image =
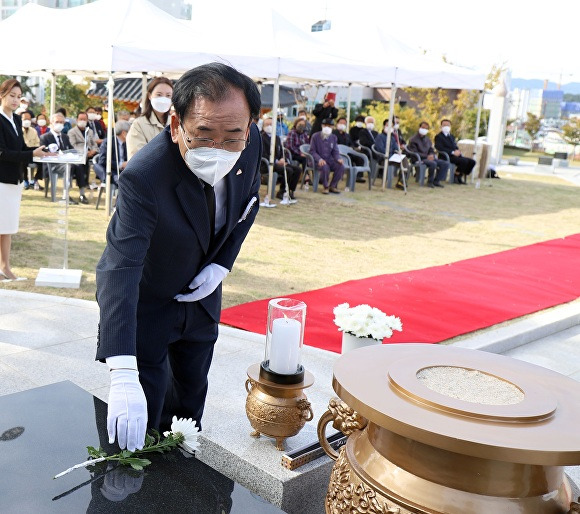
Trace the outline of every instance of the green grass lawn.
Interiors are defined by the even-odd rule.
[[[261,210],[231,273],[224,283],[224,307],[261,298],[283,295],[327,286],[348,280],[430,267],[564,236],[580,232],[580,205],[578,188],[556,178],[519,175],[496,180],[484,180],[479,190],[472,186],[446,185],[445,189],[421,188],[412,182],[407,195],[397,190],[368,189],[367,184],[357,184],[356,192],[337,195],[323,195],[311,191],[297,191],[299,202],[294,205]],[[84,270],[81,289],[36,288],[33,282],[40,267],[62,267],[63,257],[62,225],[58,221],[62,216],[62,206],[52,203],[39,191],[25,191],[22,202],[20,232],[13,237],[12,267],[18,275],[28,277],[29,281],[0,284],[3,288],[52,294],[93,300],[95,293],[95,266],[104,248],[107,217],[103,209],[95,210],[96,197],[90,205],[71,206],[69,210],[69,268]]]

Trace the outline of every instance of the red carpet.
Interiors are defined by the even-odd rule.
[[[400,316],[403,324],[403,333],[395,332],[393,337],[384,341],[390,343],[413,342],[436,343],[466,333],[574,300],[580,296],[580,234],[444,265],[408,272],[384,275],[351,281],[316,290],[309,291],[288,296],[305,302],[307,306],[305,344],[337,352],[341,350],[341,335],[333,321],[333,308],[344,301],[352,306],[365,303],[380,309],[390,315]],[[222,313],[221,323],[265,335],[268,298],[225,309]]]

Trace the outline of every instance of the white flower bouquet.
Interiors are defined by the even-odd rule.
[[[334,322],[338,327],[340,331],[353,335],[359,338],[370,338],[381,341],[385,338],[390,338],[394,331],[402,332],[402,323],[399,317],[386,315],[385,313],[378,309],[365,304],[359,305],[351,308],[347,302],[334,307],[333,312],[335,317]]]

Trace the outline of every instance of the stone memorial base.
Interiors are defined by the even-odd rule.
[[[200,438],[201,447],[197,454],[197,458],[290,514],[318,514],[324,511],[324,499],[328,485],[333,462],[326,455],[293,470],[282,467],[282,456],[285,452],[276,450],[274,439],[264,436],[257,438],[251,437],[252,428],[246,415],[245,408],[247,393],[244,385],[247,377],[246,370],[252,364],[261,362],[264,356],[265,336],[241,331],[220,325],[220,338],[215,348],[214,359],[210,370],[208,395],[203,420],[203,434]],[[284,450],[289,451],[318,441],[317,432],[318,420],[327,407],[329,399],[333,396],[332,383],[332,367],[339,355],[304,346],[302,356],[302,364],[315,378],[314,385],[304,391],[312,405],[314,419],[307,423],[297,435],[286,440]],[[328,430],[328,437],[336,431]]]
[[[41,513],[108,513],[115,512],[149,514],[190,512],[198,514],[231,513],[274,514],[282,511],[187,453],[177,450],[162,455],[154,454],[147,457],[153,462],[142,471],[103,462],[87,468],[78,469],[55,480],[53,476],[76,464],[88,460],[86,446],[101,447],[110,455],[119,451],[117,447],[108,444],[106,429],[106,404],[70,382],[66,381],[0,397],[0,467],[2,474],[0,485],[0,511],[4,514]]]

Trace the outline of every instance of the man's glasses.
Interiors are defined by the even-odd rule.
[[[247,140],[243,139],[232,139],[226,140],[220,143],[210,138],[205,138],[189,137],[186,131],[182,124],[182,129],[185,135],[185,139],[192,149],[199,148],[220,148],[229,152],[239,152],[244,150],[249,145],[250,141],[249,135]]]

